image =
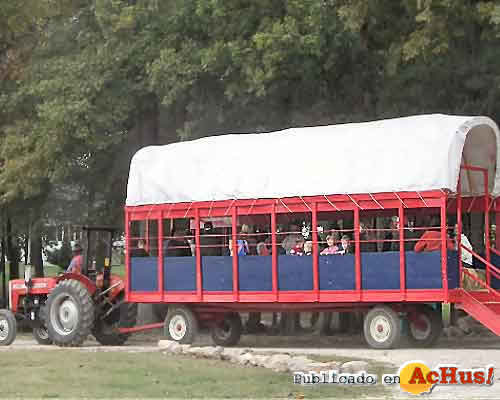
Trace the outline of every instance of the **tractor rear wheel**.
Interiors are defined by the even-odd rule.
[[[3,309],[4,310],[0,310],[0,346],[7,346],[11,344],[15,340],[17,332],[17,322],[14,315],[11,311]]]
[[[138,307],[138,303],[123,303],[102,320],[98,316],[92,331],[92,333],[96,339],[101,345],[110,346],[118,346],[122,345],[126,342],[130,335],[129,333],[120,333],[118,329],[121,328],[128,328],[132,327],[136,324]],[[124,297],[119,295],[119,301]]]
[[[62,281],[50,292],[46,304],[47,313],[45,322],[48,330],[49,336],[57,346],[79,346],[84,342],[90,333],[94,323],[94,312],[95,307],[92,299],[87,289],[83,284],[76,280],[72,279]]]

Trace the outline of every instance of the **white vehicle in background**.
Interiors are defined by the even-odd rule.
[[[120,239],[113,242],[112,244],[113,248],[120,249],[124,249],[125,247],[125,240],[124,238],[120,238]]]
[[[61,250],[61,249],[63,245],[63,241],[48,241],[46,245],[43,247],[42,256],[43,261],[46,262],[48,261],[50,254],[51,254],[57,251]],[[76,243],[73,240],[69,242],[71,247]]]

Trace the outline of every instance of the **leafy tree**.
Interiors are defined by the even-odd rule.
[[[24,227],[49,218],[80,222],[121,223],[129,161],[136,150],[144,145],[162,144],[226,132],[258,132],[295,126],[349,122],[427,112],[486,114],[498,120],[500,115],[495,106],[500,93],[500,56],[497,44],[500,33],[500,6],[495,1],[449,0],[301,0],[231,0],[79,0],[2,0],[0,4],[0,199],[0,205]]]

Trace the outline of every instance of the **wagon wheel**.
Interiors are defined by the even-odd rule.
[[[400,319],[397,313],[391,308],[387,306],[376,306],[366,314],[364,321],[364,335],[367,342],[372,348],[381,349],[387,349],[395,347],[398,345],[401,338],[401,328]]]
[[[438,340],[441,335],[443,328],[442,318],[439,312],[427,305],[423,305],[418,307],[414,314],[408,316],[409,334],[409,339],[412,344],[417,347],[430,347]]]
[[[232,346],[236,345],[239,341],[241,337],[242,329],[242,324],[240,314],[232,312],[225,315],[223,320],[215,324],[211,329],[211,335],[213,340],[216,345],[225,346]]]
[[[198,332],[198,321],[193,311],[189,308],[185,306],[179,306],[175,307],[171,307],[168,312],[164,325],[165,334],[170,339],[182,344],[191,344],[194,340]]]

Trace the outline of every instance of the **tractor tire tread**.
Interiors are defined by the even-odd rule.
[[[85,341],[90,333],[94,323],[94,306],[93,301],[86,287],[80,282],[74,279],[70,279],[59,282],[49,295],[47,301],[47,327],[49,331],[49,335],[52,339],[53,343],[61,347],[78,347]],[[50,318],[50,308],[52,304],[52,299],[62,292],[67,292],[78,299],[81,306],[81,317],[78,329],[74,333],[70,339],[62,337],[52,329]]]

